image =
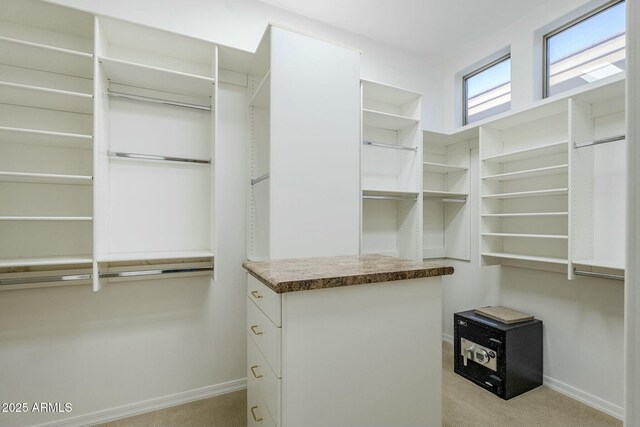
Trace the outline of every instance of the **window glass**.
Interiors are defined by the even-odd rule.
[[[561,28],[545,36],[544,41],[546,50],[545,61],[545,96],[549,96],[622,72],[625,68],[625,2],[621,1],[582,18],[577,22]]]
[[[499,113],[510,110],[511,104],[511,60],[509,55],[501,58],[474,72],[468,75],[463,78],[464,88],[464,124],[469,124]]]

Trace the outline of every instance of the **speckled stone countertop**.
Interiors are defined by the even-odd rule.
[[[396,281],[454,274],[453,267],[428,262],[403,260],[398,258],[380,255],[367,255],[363,256],[346,256],[260,261],[245,261],[242,266],[253,276],[277,293],[281,293],[383,282]]]

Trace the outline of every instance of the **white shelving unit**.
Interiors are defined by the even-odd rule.
[[[55,268],[60,271],[91,267],[92,261],[92,193],[93,171],[92,167],[93,131],[93,16],[84,13],[38,1],[26,0],[4,0],[0,11],[0,139],[0,216],[0,275],[27,274],[35,269]]]
[[[571,121],[570,138],[573,157],[571,172],[572,201],[571,232],[572,263],[570,273],[579,275],[579,272],[598,273],[623,277],[625,260],[626,164],[625,107],[624,82],[619,82],[571,99],[569,107]]]
[[[569,237],[569,221],[571,190],[569,176],[571,162],[569,149],[568,112],[568,100],[560,100],[480,126],[480,149],[481,245],[480,252],[482,265],[500,264],[567,272],[570,258]]]
[[[471,144],[477,143],[477,135],[473,136],[446,135],[427,131],[423,131],[423,204],[423,259],[450,258],[470,260],[470,211],[467,203],[470,190],[470,150]]]
[[[95,158],[96,184],[94,233],[95,237],[95,271],[108,270],[117,262],[138,262],[143,264],[152,260],[213,258],[215,253],[214,199],[215,195],[215,131],[217,80],[217,47],[210,43],[110,18],[98,17],[96,21],[96,77],[95,82],[96,104],[96,154]],[[99,289],[102,283],[94,278],[94,288]]]
[[[420,121],[421,113],[421,94],[370,81],[362,81],[362,175],[361,180],[363,201],[362,210],[361,253],[366,254],[376,253],[410,259],[422,259],[422,241],[418,236],[422,236],[422,151]]]

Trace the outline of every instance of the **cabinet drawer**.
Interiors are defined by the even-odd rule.
[[[268,365],[263,355],[258,349],[252,339],[247,339],[247,358],[248,364],[247,377],[253,379],[268,410],[271,416],[274,420],[278,420],[280,413],[279,409],[280,405],[281,380],[277,378],[275,374]]]
[[[247,273],[248,295],[249,299],[253,301],[271,320],[276,326],[281,327],[281,296],[273,291],[254,277]]]
[[[258,307],[250,298],[247,302],[247,331],[248,335],[253,341],[266,360],[268,364],[276,375],[277,378],[281,378],[281,328],[276,327],[271,321]]]
[[[277,425],[271,417],[262,399],[255,383],[252,379],[248,379],[247,386],[247,427],[276,427]]]

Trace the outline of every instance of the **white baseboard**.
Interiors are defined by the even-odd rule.
[[[453,345],[453,336],[449,335],[450,334],[443,333],[442,335],[442,339],[443,341],[452,345]]]
[[[624,411],[623,407],[614,404],[562,382],[544,375],[543,378],[543,384],[549,388],[587,405],[616,418],[622,420],[624,416]],[[453,337],[443,332],[442,337],[442,341],[453,345]]]
[[[564,394],[573,399],[581,402],[598,410],[616,418],[622,420],[624,416],[624,411],[623,407],[614,404],[562,382],[544,375],[543,378],[543,382],[545,386],[560,393]]]
[[[240,390],[245,389],[247,385],[246,377],[237,380],[205,387],[175,394],[156,398],[99,411],[39,425],[34,427],[78,427],[98,424],[145,413],[199,400]]]

